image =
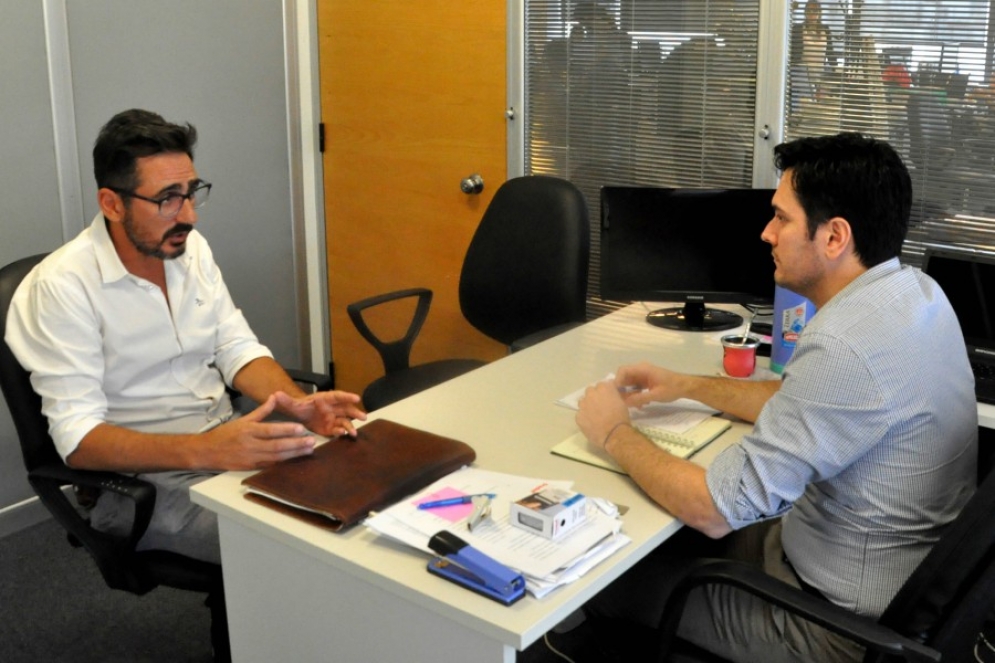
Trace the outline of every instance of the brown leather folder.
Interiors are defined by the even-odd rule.
[[[249,491],[246,497],[337,531],[354,525],[373,511],[390,505],[430,484],[440,478],[474,461],[476,452],[465,443],[379,418],[359,428],[357,438],[335,438],[317,447],[312,455],[283,461],[243,480]]]

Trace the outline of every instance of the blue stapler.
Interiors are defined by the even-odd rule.
[[[430,549],[439,555],[428,563],[428,571],[481,594],[506,605],[510,605],[525,595],[525,581],[523,576],[477,550],[454,534],[448,531],[440,531],[431,538],[428,545]]]

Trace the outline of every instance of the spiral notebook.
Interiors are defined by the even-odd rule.
[[[708,444],[730,428],[731,424],[728,420],[714,416],[710,416],[685,431],[680,433],[664,428],[634,423],[634,427],[645,435],[659,447],[678,457],[688,458]],[[624,474],[624,470],[615,462],[607,452],[590,444],[582,432],[577,432],[551,449],[552,453]]]

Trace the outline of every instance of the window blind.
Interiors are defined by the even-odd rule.
[[[913,225],[903,251],[903,261],[917,265],[929,245],[941,245],[995,252],[995,89],[992,84],[992,4],[986,0],[946,0],[942,2],[915,0],[865,0],[845,2],[792,2],[786,100],[786,139],[844,131],[858,131],[887,140],[901,153],[912,175],[914,191]]]
[[[689,2],[650,0],[525,0],[525,84],[526,104],[525,173],[558,175],[574,182],[585,193],[592,216],[592,248],[590,282],[592,315],[613,305],[599,302],[598,285],[600,276],[599,191],[602,185],[642,185],[671,187],[738,188],[751,186],[758,43],[759,0],[697,0]]]

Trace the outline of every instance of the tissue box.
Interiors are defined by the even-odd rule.
[[[586,499],[583,494],[563,490],[547,488],[512,503],[510,510],[510,522],[514,526],[554,540],[573,530],[586,520]]]

